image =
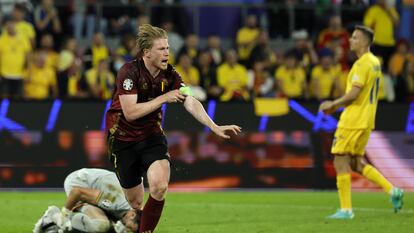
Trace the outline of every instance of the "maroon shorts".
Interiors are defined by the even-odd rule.
[[[152,163],[158,160],[166,159],[170,161],[168,150],[168,146],[166,138],[164,135],[158,135],[150,137],[144,141],[136,142],[128,142],[119,140],[110,135],[108,136],[108,152],[111,163],[114,167],[119,180],[122,187],[126,189],[132,188],[142,183],[142,178]]]

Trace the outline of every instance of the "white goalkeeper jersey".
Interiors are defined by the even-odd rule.
[[[103,209],[111,217],[119,221],[128,210],[132,209],[129,204],[125,198],[123,191],[117,178],[115,173],[103,169],[89,168],[82,168],[84,169],[77,170],[68,175],[65,180],[64,184],[64,188],[67,196],[68,196],[73,186],[77,186],[87,188],[100,190],[101,192],[97,202],[102,204],[98,206]]]

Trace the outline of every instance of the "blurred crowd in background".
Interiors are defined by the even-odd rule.
[[[349,19],[350,13],[345,17],[332,7],[319,3],[312,12],[317,12],[320,17],[313,21],[313,27],[295,28],[288,34],[287,16],[282,11],[268,10],[249,12],[242,17],[233,38],[224,38],[217,33],[201,36],[190,29],[186,7],[168,7],[173,1],[119,1],[117,7],[100,9],[97,5],[98,0],[71,0],[61,6],[52,0],[11,2],[1,7],[0,66],[0,98],[38,100],[58,98],[65,99],[86,99],[107,100],[111,98],[117,72],[123,64],[136,58],[138,49],[135,42],[139,26],[149,23],[167,30],[170,48],[170,60],[187,85],[191,86],[196,97],[202,101],[214,99],[220,101],[250,101],[258,97],[278,98],[285,97],[308,101],[318,101],[335,98],[344,95],[348,71],[357,57],[349,50],[349,41],[354,25],[363,24],[373,28],[375,35],[374,43],[371,49],[382,61],[384,78],[379,90],[379,100],[391,102],[408,102],[414,100],[414,55],[408,40],[399,37],[395,31],[400,25],[400,17],[396,5],[392,1],[378,0],[371,4],[360,1],[349,1],[357,7],[354,13],[359,12],[361,19]],[[272,1],[286,5],[302,3],[294,0]],[[152,7],[150,13],[144,5],[162,3],[164,7]],[[299,13],[295,16],[299,22],[305,16]]]

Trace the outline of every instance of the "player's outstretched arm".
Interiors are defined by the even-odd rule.
[[[350,91],[341,97],[333,101],[325,101],[320,105],[319,110],[320,111],[324,112],[326,114],[330,114],[334,113],[337,109],[341,107],[345,107],[352,103],[359,95],[361,91],[362,88],[354,85]]]
[[[191,96],[186,96],[184,103],[184,106],[189,113],[201,123],[210,128],[214,133],[223,138],[230,138],[230,136],[226,134],[228,131],[231,132],[236,135],[240,132],[241,132],[241,127],[240,127],[236,125],[228,125],[220,126],[216,125],[210,117],[209,117],[201,103],[193,97]]]
[[[178,91],[180,90],[173,90],[154,99],[150,101],[142,103],[136,103],[137,99],[137,94],[121,95],[119,97],[123,113],[127,121],[133,121],[142,117],[154,111],[162,106],[162,104],[167,103],[184,102],[185,96]]]

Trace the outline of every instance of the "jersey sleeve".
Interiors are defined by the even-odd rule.
[[[353,86],[357,86],[362,88],[365,84],[368,76],[369,66],[365,65],[362,63],[357,63],[355,69],[355,71],[351,78],[351,83]]]
[[[185,86],[185,84],[183,80],[182,79],[182,78],[178,72],[172,67],[171,73],[172,77],[172,82],[170,86],[170,90],[173,90],[178,89],[183,86]]]
[[[127,63],[120,69],[117,75],[116,82],[117,88],[120,96],[121,95],[126,95],[137,94],[138,86],[137,88],[137,83],[134,77],[134,73],[132,69],[131,68],[131,64]]]

